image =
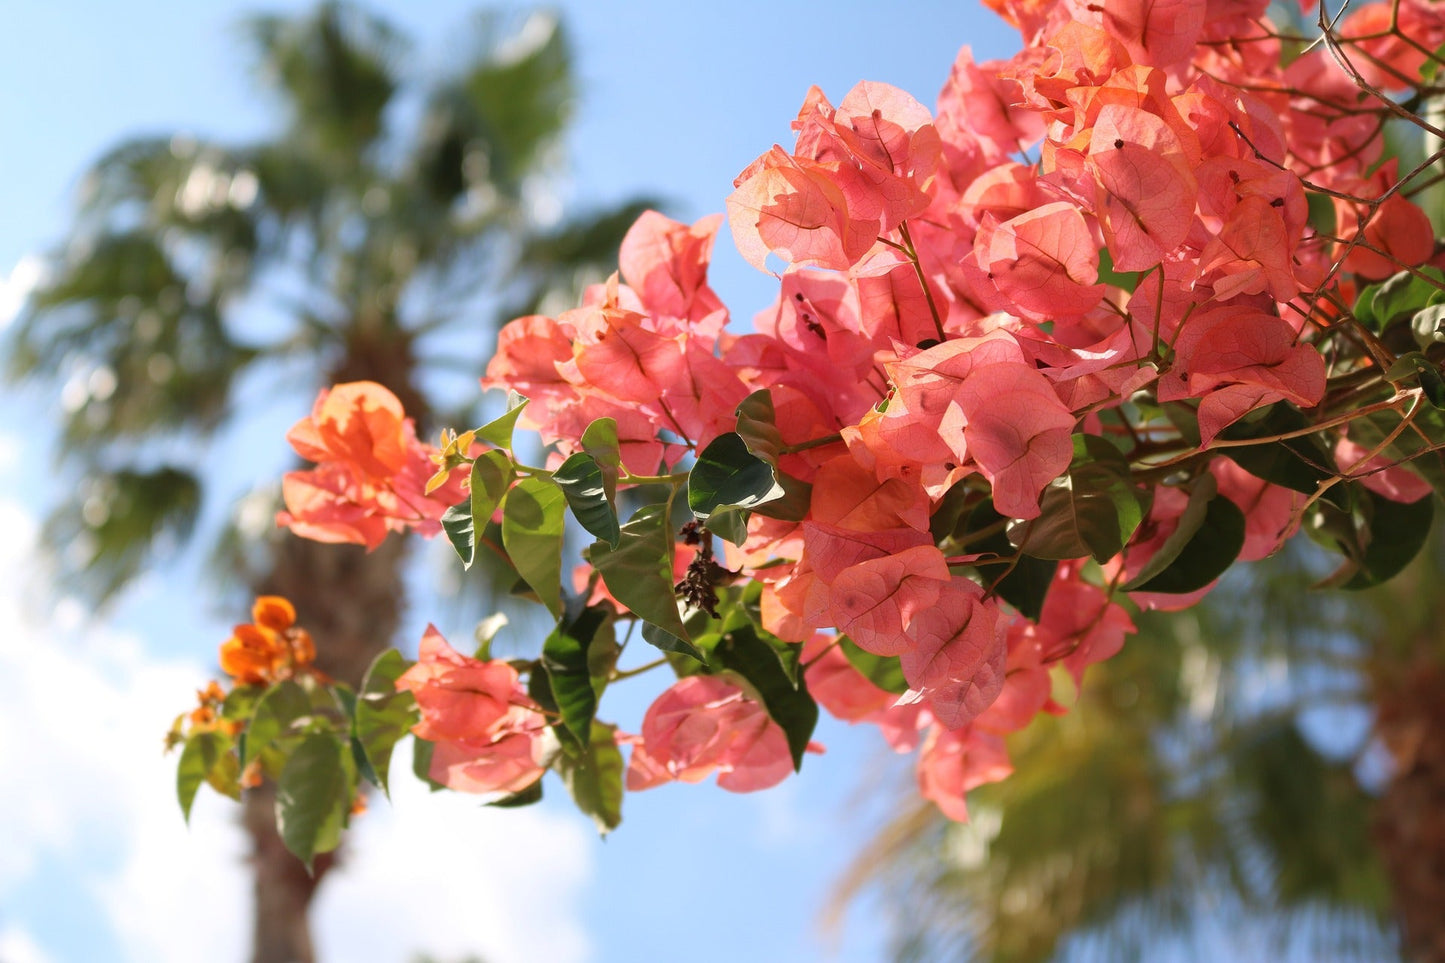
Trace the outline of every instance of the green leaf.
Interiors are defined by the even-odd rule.
[[[1402,271],[1380,283],[1366,287],[1356,300],[1355,313],[1357,318],[1379,334],[1398,321],[1430,305],[1445,302],[1445,273],[1433,266],[1427,266],[1415,272]]]
[[[478,456],[471,466],[469,486],[470,498],[470,513],[474,527],[477,519],[482,519],[482,530],[491,519],[497,506],[506,494],[515,476],[511,461],[504,452],[493,449],[485,452]]]
[[[1280,441],[1269,440],[1257,445],[1232,447],[1223,453],[1246,471],[1268,482],[1307,494],[1317,491],[1320,482],[1335,475],[1335,461],[1330,450],[1326,448],[1317,435],[1304,435]],[[1261,415],[1236,422],[1220,433],[1220,438],[1234,441],[1262,438],[1271,438],[1308,428],[1308,423],[1302,413],[1288,403],[1273,405]]]
[[[287,849],[305,864],[309,872],[316,854],[332,851],[339,843],[341,833],[349,814],[356,777],[355,765],[348,746],[331,733],[316,733],[307,737],[290,757],[278,780],[276,803],[277,830]]]
[[[1418,351],[1404,354],[1390,367],[1385,376],[1387,380],[1398,385],[1419,385],[1430,404],[1438,409],[1445,408],[1445,382],[1438,367],[1426,358],[1424,354]]]
[[[1445,341],[1445,313],[1445,303],[1436,303],[1423,308],[1416,312],[1411,321],[1412,331],[1416,341],[1423,350],[1427,350],[1434,345]]]
[[[448,507],[441,519],[441,525],[450,543],[463,563],[464,570],[470,569],[475,557],[475,538],[473,517],[470,499]]]
[[[1058,566],[1057,561],[1046,560],[1023,554],[1017,560],[1012,570],[992,583],[991,591],[1011,605],[1026,617],[1036,621],[1040,617],[1046,596]],[[965,535],[980,531],[1006,520],[994,508],[992,500],[988,499],[976,506],[968,517],[965,528]],[[986,539],[968,542],[971,552],[991,552],[1002,558],[1009,558],[1020,553],[1011,544],[1003,529],[999,529]]]
[[[790,679],[779,659],[779,653],[760,637],[752,625],[745,625],[725,635],[719,642],[715,651],[724,667],[737,673],[757,691],[769,715],[785,732],[796,771],[801,768],[802,759],[818,718],[818,707],[808,692],[801,673],[794,679]]]
[[[873,684],[884,691],[901,695],[907,692],[910,688],[902,672],[900,660],[897,656],[879,656],[862,649],[845,636],[838,636],[838,646],[853,667]]]
[[[1140,276],[1138,272],[1119,272],[1114,269],[1112,257],[1107,248],[1103,247],[1099,252],[1098,282],[1113,285],[1131,293],[1136,290]]]
[[[710,516],[724,509],[749,510],[758,505],[783,496],[784,491],[775,476],[773,467],[750,451],[741,436],[736,433],[727,433],[717,437],[699,455],[688,480],[688,503],[695,516],[711,528]],[[714,529],[720,535],[737,544],[744,540],[734,537],[738,534],[736,525],[728,524],[725,531]]]
[[[267,749],[298,720],[313,713],[312,699],[301,686],[290,680],[284,680],[268,689],[256,704],[251,723],[247,730],[240,765],[243,770]]]
[[[528,399],[514,392],[509,395],[507,412],[476,430],[477,437],[499,448],[511,449],[513,432],[517,421],[523,409],[528,403]]]
[[[800,521],[806,518],[811,505],[812,485],[804,482],[784,472],[775,470],[775,475],[783,493],[778,497],[762,503],[751,510],[757,514],[784,521]]]
[[[262,685],[238,685],[226,695],[221,707],[220,714],[223,719],[238,720],[244,722],[250,719],[254,713],[256,705],[266,690]]]
[[[390,760],[396,743],[408,733],[419,717],[412,693],[396,689],[396,680],[408,669],[408,661],[394,649],[379,654],[368,669],[355,708],[353,733],[375,777],[376,784],[389,795],[388,781]]]
[[[750,394],[737,408],[737,433],[749,451],[775,468],[785,443],[776,425],[775,411],[769,389],[760,389]]]
[[[436,743],[414,736],[412,767],[414,775],[429,787],[432,792],[440,791],[448,788],[430,778],[430,767]]]
[[[591,455],[580,452],[568,457],[553,474],[552,479],[561,489],[571,510],[586,531],[595,536],[608,542],[611,547],[616,548],[620,537],[619,521],[606,489],[604,474],[600,465]]]
[[[621,463],[616,421],[608,416],[594,420],[584,431],[581,438],[582,450],[596,461],[601,471],[606,498],[609,503],[615,504],[618,473]]]
[[[201,784],[205,782],[224,756],[229,753],[233,741],[228,737],[215,729],[193,733],[185,742],[178,764],[177,779],[177,795],[184,819],[188,822],[195,796]]]
[[[783,490],[782,495],[752,507],[759,514],[784,521],[800,521],[805,518],[810,507],[812,486],[782,471],[777,467],[785,442],[775,425],[775,414],[769,389],[760,389],[747,397],[737,408],[737,432],[750,452],[773,468],[774,477]],[[716,524],[710,524],[710,528],[717,530]]]
[[[663,505],[655,504],[641,508],[621,529],[618,546],[613,548],[601,540],[584,550],[584,557],[601,575],[610,593],[636,615],[660,629],[685,648],[672,650],[694,655],[697,651],[688,644],[689,636],[679,614],[674,587],[673,569],[674,537]],[[667,650],[666,646],[648,637],[649,642]]]
[[[1432,55],[1424,59],[1420,68],[1420,74],[1422,81],[1426,84],[1432,84],[1439,73],[1442,61],[1445,61],[1445,43],[1436,48]]]
[[[579,746],[585,742],[590,732],[598,701],[588,657],[591,645],[599,635],[610,631],[612,614],[606,607],[586,607],[574,619],[564,616],[544,642],[540,664],[546,675],[555,704],[561,715],[563,725],[558,735],[570,734]]]
[[[471,466],[468,499],[448,508],[441,520],[443,530],[463,563],[464,569],[469,569],[475,560],[477,546],[481,540],[476,537],[476,519],[481,518],[485,527],[514,477],[511,462],[503,451],[492,449],[480,455]]]
[[[703,664],[707,664],[707,657],[688,637],[677,635],[650,622],[644,622],[640,633],[645,641],[664,652],[674,653],[687,656]]]
[[[1176,529],[1136,577],[1123,587],[1125,591],[1147,591],[1174,594],[1185,594],[1205,587],[1233,564],[1243,546],[1245,534],[1245,516],[1228,498],[1218,495],[1214,477],[1206,472],[1196,481],[1188,503]]]
[[[1399,503],[1365,491],[1361,495],[1366,517],[1363,529],[1364,550],[1353,576],[1342,584],[1344,589],[1359,590],[1382,584],[1395,576],[1413,560],[1427,542],[1434,515],[1433,499],[1427,496],[1412,503]]]
[[[621,820],[624,763],[615,739],[615,727],[595,721],[591,722],[590,737],[581,746],[570,749],[565,746],[553,762],[580,811],[591,817],[602,835],[617,827]]]
[[[517,482],[508,493],[503,504],[502,538],[505,549],[518,572],[552,613],[558,617],[561,613],[561,556],[565,517],[565,498],[561,490],[549,481],[541,478],[524,478]]]
[[[1018,533],[1021,537],[1020,551],[1035,558],[1061,560],[1080,558],[1089,555],[1102,564],[1118,554],[1142,520],[1143,512],[1135,493],[1128,462],[1117,448],[1099,436],[1077,433],[1073,438],[1074,455],[1068,471],[1045,489],[1040,503],[1041,513],[1035,520],[1010,526],[1010,534]]]

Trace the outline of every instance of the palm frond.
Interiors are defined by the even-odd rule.
[[[399,85],[396,70],[408,47],[402,35],[388,22],[347,3],[327,2],[306,18],[271,15],[256,16],[242,25],[255,52],[257,72],[263,83],[281,92],[288,116],[288,138],[323,159],[333,174],[345,174],[357,169],[385,131],[385,113]]]
[[[171,465],[145,470],[98,471],[87,477],[72,497],[51,513],[45,524],[43,543],[60,558],[55,559],[71,576],[71,586],[95,602],[106,602],[159,557],[174,551],[189,536],[201,507],[201,481],[191,472]]]

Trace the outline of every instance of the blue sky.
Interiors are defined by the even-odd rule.
[[[379,800],[361,824],[350,862],[322,891],[317,939],[330,959],[403,960],[420,949],[453,959],[589,961],[781,959],[858,961],[878,959],[884,923],[863,908],[830,938],[820,935],[819,916],[836,875],[865,841],[893,787],[906,788],[908,777],[871,735],[831,725],[820,733],[830,749],[777,791],[740,797],[707,787],[666,787],[628,798],[623,828],[604,843],[557,798],[527,813],[480,811],[472,800],[400,790],[392,807]],[[0,958],[5,962],[243,960],[246,888],[231,804],[207,796],[187,832],[171,800],[172,761],[158,756],[160,733],[212,671],[215,647],[244,612],[221,610],[199,585],[197,554],[142,581],[116,611],[98,619],[64,600],[64,586],[35,584],[34,519],[50,498],[48,398],[7,393],[0,435],[0,618],[16,628],[0,635],[0,763],[9,785],[0,809]],[[782,142],[810,83],[837,100],[860,78],[894,83],[931,105],[960,44],[971,44],[980,58],[1006,55],[1013,40],[982,8],[949,2],[877,3],[563,3],[577,53],[582,92],[560,199],[570,206],[602,204],[645,192],[670,200],[669,214],[688,220],[721,209],[735,174],[775,142]],[[233,24],[250,6],[228,2],[120,4],[15,0],[0,47],[0,279],[0,321],[27,271],[25,258],[63,236],[79,173],[102,149],[125,136],[179,130],[238,141],[264,134],[273,117],[249,77]],[[432,0],[375,5],[416,38],[418,65],[462,57],[459,38],[471,4]],[[742,264],[724,233],[715,258],[714,285],[742,322],[770,300],[769,278]],[[222,461],[239,478],[288,459],[281,433],[304,409],[270,405],[269,453],[242,452]],[[430,618],[455,637],[470,626],[444,623],[444,610],[419,598],[404,630],[412,645]],[[639,680],[608,710],[634,729],[653,683]]]

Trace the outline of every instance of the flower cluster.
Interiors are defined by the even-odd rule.
[[[933,110],[888,84],[861,82],[835,105],[815,87],[792,122],[792,147],[774,146],[739,173],[726,208],[734,243],[757,268],[781,261],[777,299],[740,335],[706,279],[719,216],[684,225],[648,211],[625,236],[616,274],[558,317],[521,317],[504,328],[482,384],[525,394],[532,403],[433,452],[418,443],[397,401],[374,384],[337,385],[289,437],[319,468],[287,476],[285,524],[304,536],[376,546],[389,530],[436,532],[449,505],[448,533],[499,526],[489,543],[558,620],[538,659],[513,663],[465,658],[429,630],[419,662],[394,679],[422,712],[412,731],[431,744],[430,778],[463,791],[528,794],[550,766],[605,829],[616,823],[623,780],[633,790],[709,777],[737,792],[771,787],[802,763],[820,706],[840,720],[877,726],[894,750],[916,753],[920,791],[952,818],[965,818],[965,793],[1011,772],[1004,737],[1060,706],[1055,687],[1120,650],[1140,609],[1181,609],[1198,601],[1233,563],[1266,557],[1301,529],[1344,557],[1336,584],[1377,585],[1402,567],[1429,527],[1445,441],[1445,256],[1413,189],[1429,164],[1402,173],[1381,132],[1409,115],[1390,92],[1429,84],[1445,26],[1427,0],[1363,6],[1289,61],[1263,0],[990,0],[1025,42],[1017,56],[981,64],[964,48]],[[597,702],[620,672],[614,623],[632,620],[677,678],[653,703],[634,736],[597,721]],[[570,599],[561,583],[564,513],[569,510],[595,539]],[[520,464],[509,448],[513,425],[535,430],[556,450],[544,467]],[[653,501],[621,519],[619,487]],[[468,565],[481,538],[452,536]]]
[[[420,644],[419,660],[395,681],[398,688],[412,693],[422,717],[411,731],[433,745],[428,773],[430,780],[455,790],[476,793],[517,793],[539,780],[548,762],[547,721],[521,684],[517,670],[504,661],[482,661],[458,654],[433,626],[429,626]]]
[[[315,645],[309,633],[295,624],[296,616],[294,606],[282,596],[261,596],[254,603],[251,623],[234,626],[232,635],[220,646],[220,667],[240,685],[269,685],[294,676],[300,671],[309,669],[316,656]]]
[[[394,394],[375,382],[350,382],[320,392],[310,416],[297,422],[286,437],[299,456],[318,464],[315,469],[288,473],[283,479],[282,493],[286,508],[277,521],[299,535],[322,542],[357,543],[374,550],[390,531],[414,530],[429,536],[440,532],[440,519],[449,506],[464,497],[458,480],[429,487],[438,451],[417,440],[414,427]]]

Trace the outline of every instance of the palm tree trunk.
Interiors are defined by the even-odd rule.
[[[1376,678],[1377,731],[1392,758],[1395,770],[1377,805],[1375,840],[1393,887],[1395,906],[1401,928],[1404,958],[1419,963],[1445,963],[1445,664],[1427,655],[1397,664]]]
[[[317,648],[316,667],[333,678],[358,688],[372,660],[394,642],[405,603],[402,570],[407,542],[391,537],[371,553],[359,546],[322,544],[293,536],[280,540],[270,571],[255,587],[257,594],[283,594],[295,604],[299,623],[311,633]],[[314,860],[312,873],[282,845],[275,824],[275,787],[269,784],[247,792],[242,821],[251,837],[255,895],[252,963],[314,963],[316,957],[309,924],[309,906],[326,873],[335,865],[342,849]],[[329,377],[328,384],[370,379],[386,386],[400,398],[408,414],[423,424],[429,412],[425,398],[411,384],[414,361],[406,341],[394,338],[387,343],[361,337],[349,343],[347,355]]]

